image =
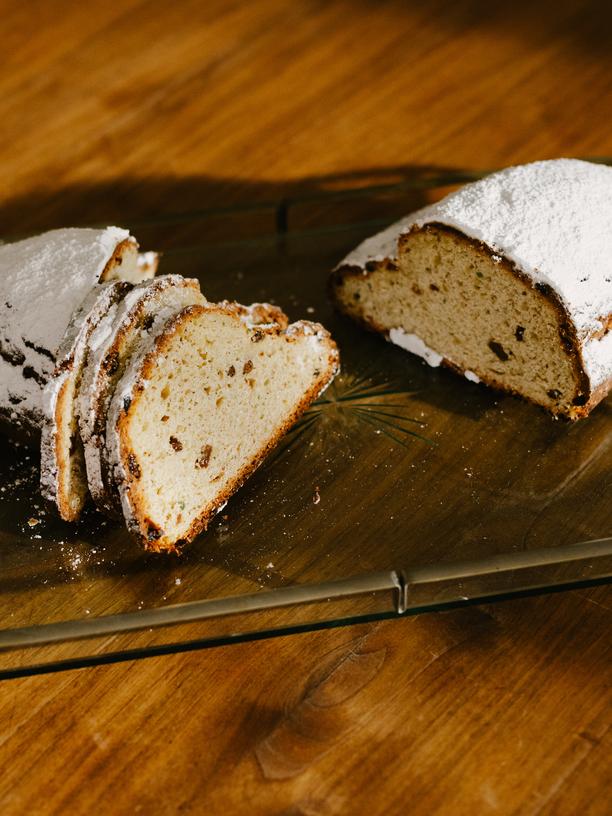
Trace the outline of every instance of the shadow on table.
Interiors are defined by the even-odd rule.
[[[348,197],[359,199],[358,189],[375,188],[363,198],[363,211],[372,212],[372,194],[382,196],[389,187],[403,185],[412,192],[411,200],[418,204],[423,201],[422,189],[435,183],[461,181],[471,178],[471,173],[447,167],[400,165],[339,174],[316,176],[297,180],[276,182],[205,176],[129,178],[94,184],[76,183],[61,187],[44,186],[0,201],[0,220],[3,238],[65,226],[79,226],[108,223],[131,224],[154,218],[166,219],[186,213],[215,211],[233,208],[247,212],[265,208],[310,203],[312,208],[329,206]]]

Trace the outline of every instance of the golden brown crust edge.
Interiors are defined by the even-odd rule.
[[[56,495],[55,499],[59,514],[62,519],[69,522],[77,522],[85,504],[85,500],[77,507],[72,508],[68,496],[64,488],[65,484],[60,475],[69,472],[70,464],[70,450],[66,453],[60,439],[59,429],[61,425],[61,418],[68,407],[66,403],[69,380],[67,378],[62,384],[59,390],[54,413],[54,425],[52,441],[55,451],[55,458],[57,465]]]
[[[510,394],[537,405],[555,416],[562,416],[573,421],[586,417],[607,395],[612,389],[612,378],[595,389],[591,388],[590,381],[584,367],[581,346],[577,337],[575,327],[563,303],[551,287],[545,284],[536,284],[510,260],[496,252],[500,259],[498,265],[534,290],[551,304],[557,314],[560,344],[570,358],[576,379],[575,406],[571,411],[553,411],[546,406],[489,377],[479,375],[482,383],[498,391]],[[369,316],[355,314],[340,294],[344,281],[348,277],[369,277],[382,269],[398,270],[397,264],[392,258],[379,261],[369,261],[362,267],[351,265],[339,266],[331,272],[328,281],[328,294],[337,309],[366,329],[382,335],[389,340],[389,330],[377,323]],[[398,238],[398,256],[412,234],[423,231],[441,231],[464,243],[469,242],[474,249],[488,258],[493,254],[492,250],[484,243],[468,236],[453,228],[439,223],[434,223],[419,227],[413,227]],[[463,375],[465,370],[443,356],[441,365]]]
[[[113,279],[113,273],[116,268],[121,266],[123,262],[123,256],[125,251],[133,250],[136,255],[139,247],[136,239],[132,236],[128,236],[117,244],[111,256],[107,262],[103,271],[99,279],[100,282],[105,282]]]
[[[262,463],[270,452],[337,374],[339,366],[339,353],[336,345],[328,331],[322,325],[303,321],[293,324],[296,329],[292,334],[287,334],[288,319],[280,309],[274,306],[274,314],[278,319],[274,325],[254,326],[254,330],[273,335],[284,335],[286,342],[293,342],[306,325],[323,334],[328,353],[327,368],[314,383],[287,419],[253,458],[211,504],[203,508],[198,518],[194,520],[183,538],[178,541],[169,540],[163,536],[151,539],[141,524],[147,519],[137,493],[131,494],[134,523],[127,525],[149,552],[178,552],[208,526],[209,522]],[[142,378],[146,379],[158,354],[162,352],[185,315],[214,312],[240,318],[245,316],[245,307],[240,304],[225,301],[219,304],[209,304],[187,307],[170,320],[155,342],[153,350],[146,357],[141,368]],[[122,411],[117,422],[117,429],[122,467],[127,477],[122,489],[128,491],[135,480],[127,464],[131,452],[128,445],[126,424],[129,413],[136,406],[144,391],[135,387],[128,411]]]

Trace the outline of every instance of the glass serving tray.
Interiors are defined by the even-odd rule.
[[[207,298],[279,302],[292,318],[316,319],[330,329],[342,350],[342,373],[210,526],[180,557],[145,555],[120,526],[89,510],[78,526],[61,523],[39,498],[37,453],[7,437],[0,438],[0,678],[377,618],[397,616],[515,594],[605,580],[612,575],[612,402],[604,401],[587,420],[576,424],[554,421],[539,409],[425,364],[335,314],[326,297],[326,274],[360,239],[478,174],[457,172],[364,185],[363,180],[313,192],[288,200],[142,220],[116,219],[136,233],[142,246],[163,251],[161,271],[199,277]]]

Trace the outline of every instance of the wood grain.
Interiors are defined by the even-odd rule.
[[[0,208],[4,232],[113,218],[116,213],[150,214],[266,198],[320,185],[326,177],[401,167],[488,167],[557,155],[612,155],[612,28],[607,4],[563,0],[557,3],[372,3],[367,0],[223,2],[37,2],[18,4],[4,1],[0,88],[2,185]],[[373,625],[365,625],[0,684],[0,809],[3,814],[125,813],[416,814],[608,814],[611,775],[610,695],[612,589],[603,587]]]

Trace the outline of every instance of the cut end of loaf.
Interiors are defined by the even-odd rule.
[[[136,283],[143,279],[143,270],[145,277],[149,276],[149,265],[141,266],[138,250],[138,243],[131,235],[129,237],[119,242],[100,276],[100,282],[105,282],[113,280],[123,280],[132,283]]]
[[[112,435],[116,441],[114,461],[124,512],[130,528],[150,551],[174,550],[193,539],[207,524],[335,375],[338,368],[338,352],[328,333],[318,324],[303,322],[289,326],[284,313],[263,303],[249,309],[232,303],[189,307],[168,323],[141,366],[119,385],[114,398],[115,420],[111,414],[107,431],[107,445]]]
[[[89,496],[84,450],[78,426],[77,404],[84,367],[87,361],[91,336],[99,324],[130,289],[131,285],[153,277],[157,269],[158,255],[152,251],[139,256],[137,243],[132,236],[118,241],[100,276],[101,285],[94,286],[72,316],[56,356],[56,366],[43,392],[44,416],[41,437],[41,491],[43,496],[54,503],[62,519],[73,522],[79,519]]]
[[[55,504],[62,520],[73,522],[79,519],[87,499],[88,491],[83,459],[83,453],[78,434],[73,409],[73,402],[75,395],[75,377],[66,369],[55,382],[55,391],[50,409],[52,413],[52,420],[48,417],[42,430],[41,441],[41,492],[43,497]]]
[[[478,242],[449,227],[432,224],[409,231],[401,236],[396,257],[368,262],[364,268],[343,266],[333,273],[330,284],[332,296],[340,310],[368,328],[381,333],[393,342],[422,357],[431,365],[445,365],[475,381],[524,397],[556,415],[576,419],[586,414],[601,396],[592,394],[581,363],[581,353],[574,328],[563,307],[549,287],[535,284],[505,258]]]

